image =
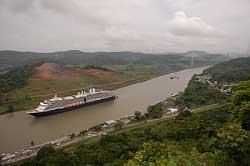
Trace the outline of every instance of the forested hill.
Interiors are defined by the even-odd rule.
[[[240,58],[234,59],[221,63],[215,65],[215,66],[205,70],[204,73],[209,75],[213,78],[211,79],[214,80],[222,82],[229,82],[227,83],[236,82],[250,80],[250,57],[243,57],[245,58]]]
[[[250,81],[250,57],[246,57],[244,58],[239,58],[220,63],[203,71],[203,73],[198,76],[194,76],[190,82],[182,95],[177,99],[177,103],[184,106],[191,107],[198,107],[202,105],[205,105],[219,103],[228,102],[230,94],[225,93],[221,93],[221,89],[228,89],[227,85],[238,83],[242,81]],[[206,78],[207,75],[209,80],[199,78]]]
[[[194,61],[201,64],[208,63],[215,63],[223,61],[228,59],[228,57],[220,54],[216,54],[204,53],[197,56],[195,51],[184,53],[171,53],[152,55],[154,54],[147,54],[135,52],[92,52],[94,53],[89,52],[85,52],[77,50],[62,51],[58,52],[46,53],[27,52],[11,51],[5,50],[7,51],[0,51],[0,65],[11,66],[21,66],[33,63],[44,62],[49,62],[53,61],[64,64],[74,64],[85,63],[98,65],[115,64],[122,64],[138,62],[143,63],[152,63],[152,61],[156,62],[167,61],[175,61],[177,60],[182,61],[191,60],[191,55],[195,55]]]

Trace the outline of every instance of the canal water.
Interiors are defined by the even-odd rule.
[[[82,130],[111,119],[118,119],[127,115],[133,114],[136,111],[145,112],[148,106],[159,102],[174,94],[184,90],[192,76],[202,72],[204,68],[196,68],[194,69],[184,70],[152,79],[144,82],[138,83],[112,91],[119,96],[117,100],[93,106],[87,107],[73,111],[41,118],[35,118],[29,115],[24,111],[22,111],[6,114],[0,116],[0,153],[14,152],[30,146],[30,142],[33,140],[35,144],[39,144],[48,141]],[[170,79],[170,77],[176,77],[180,79]]]

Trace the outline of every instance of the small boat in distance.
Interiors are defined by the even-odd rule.
[[[179,79],[179,77],[177,76],[174,76],[170,77],[170,79]]]
[[[79,94],[72,96],[61,97],[57,97],[56,95],[51,99],[45,100],[42,102],[40,102],[40,104],[37,108],[27,111],[27,113],[33,116],[38,117],[51,115],[73,110],[83,107],[97,104],[109,101],[114,100],[118,97],[112,93],[108,91],[97,91],[93,88],[88,91],[90,92],[84,92],[82,91],[77,93]]]

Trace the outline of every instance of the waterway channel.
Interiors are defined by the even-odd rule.
[[[143,82],[124,87],[113,91],[118,96],[117,100],[93,106],[87,107],[77,110],[55,115],[39,118],[35,118],[29,115],[24,111],[20,111],[8,114],[0,115],[0,153],[5,153],[14,152],[30,146],[30,142],[33,140],[35,144],[38,144],[71,134],[73,132],[77,132],[108,120],[114,119],[118,119],[127,115],[130,115],[137,111],[145,112],[148,106],[159,102],[174,94],[184,90],[192,76],[202,72],[204,68],[196,68],[194,69],[184,70],[159,77]],[[170,79],[171,77],[175,77],[174,79]]]

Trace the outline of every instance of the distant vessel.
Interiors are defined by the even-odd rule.
[[[86,106],[94,105],[97,104],[109,101],[114,100],[118,97],[117,96],[108,91],[97,91],[93,88],[88,91],[90,92],[84,92],[82,91],[77,93],[79,94],[72,96],[61,97],[57,97],[56,95],[51,99],[45,100],[39,103],[41,104],[36,108],[29,111],[27,111],[27,113],[33,116],[38,117],[51,115],[73,110],[76,109]]]
[[[177,76],[174,76],[170,77],[170,79],[179,79],[179,77]]]

